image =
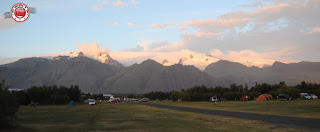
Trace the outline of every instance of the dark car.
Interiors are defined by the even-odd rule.
[[[288,94],[279,94],[279,100],[282,101],[292,100],[292,96],[291,98]]]
[[[226,98],[220,98],[219,101],[223,102],[227,101]]]

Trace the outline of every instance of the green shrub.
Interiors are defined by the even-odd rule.
[[[16,112],[18,111],[19,107],[18,101],[16,97],[10,93],[5,85],[4,81],[0,82],[0,128],[5,128],[13,126],[12,124],[15,120],[16,118]]]

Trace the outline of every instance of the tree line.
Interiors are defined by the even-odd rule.
[[[20,105],[27,105],[31,103],[29,102],[41,103],[39,104],[49,105],[53,104],[54,105],[62,104],[66,104],[70,102],[70,101],[74,101],[78,102],[80,98],[81,92],[78,86],[74,86],[72,85],[69,87],[53,85],[54,86],[42,86],[38,87],[34,86],[29,88],[25,90],[15,91],[10,92],[17,98]]]
[[[228,87],[223,87],[219,86],[215,87],[195,86],[189,89],[177,91],[165,92],[154,91],[144,94],[144,96],[149,98],[152,100],[162,100],[169,99],[175,101],[179,99],[186,101],[209,101],[212,96],[216,96],[219,98],[224,98],[228,100],[239,100],[242,96],[246,95],[250,96],[252,100],[262,94],[270,94],[276,98],[280,94],[288,94],[293,98],[297,98],[301,95],[298,93],[306,93],[320,95],[320,84],[314,83],[307,83],[303,81],[299,84],[294,86],[289,86],[284,83],[286,82],[281,82],[278,84],[266,84],[268,83],[257,84],[249,89],[248,85],[241,85],[233,84]]]

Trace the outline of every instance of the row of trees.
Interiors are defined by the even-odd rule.
[[[8,89],[8,86],[5,85],[5,81],[0,81],[0,129],[3,128],[12,127],[14,122],[16,118],[16,113],[19,109],[19,105],[26,105],[30,103],[31,102],[38,102],[42,104],[65,104],[72,100],[75,101],[79,101],[81,92],[78,86],[73,86],[73,85],[68,88],[69,87],[59,86],[59,87],[55,85],[54,86],[32,87],[28,89],[19,91],[14,91],[10,92]]]
[[[233,84],[228,87],[220,87],[222,86],[214,87],[209,88],[205,86],[196,86],[186,90],[166,92],[153,92],[147,93],[143,96],[150,98],[152,101],[157,99],[162,100],[168,99],[176,101],[176,100],[181,99],[187,101],[208,101],[211,97],[215,95],[219,98],[225,98],[228,100],[238,100],[244,95],[248,95],[253,99],[258,96],[262,94],[270,94],[276,98],[279,94],[288,94],[294,98],[298,98],[300,93],[304,92],[313,94],[320,95],[320,84],[312,83],[301,82],[301,84],[294,86],[289,86],[284,83],[286,82],[281,82],[278,84],[273,84],[273,85],[265,83],[261,84],[257,84],[249,89],[248,85],[242,86],[244,85],[239,85]]]
[[[18,98],[18,100],[19,104],[23,105],[27,105],[28,104],[32,101],[34,102],[38,102],[42,104],[66,104],[70,101],[72,100],[78,102],[80,98],[81,92],[78,86],[73,86],[72,84],[69,88],[64,86],[58,86],[54,85],[52,86],[32,87],[25,90],[17,91],[12,91],[11,93]]]

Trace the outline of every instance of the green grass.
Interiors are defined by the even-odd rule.
[[[73,107],[65,106],[41,106],[33,107],[21,106],[18,112],[18,118],[17,122],[20,126],[14,130],[17,131],[54,131],[52,132],[61,131],[138,131],[136,132],[145,131],[150,131],[155,132],[159,131],[163,132],[178,131],[301,131],[303,130],[292,129],[285,126],[268,124],[263,122],[226,117],[185,112],[163,109],[147,106],[122,103],[116,104],[99,104],[95,106],[79,105]]]
[[[159,103],[169,105],[180,106],[198,108],[209,109],[220,110],[237,111],[242,112],[257,113],[264,114],[279,115],[297,117],[313,118],[320,119],[320,100],[316,99],[318,100],[305,100],[283,101],[244,101],[246,102],[239,101],[235,101],[219,102],[216,104],[212,102],[206,101],[208,102],[164,102],[166,101],[158,102],[156,101],[152,103]]]

